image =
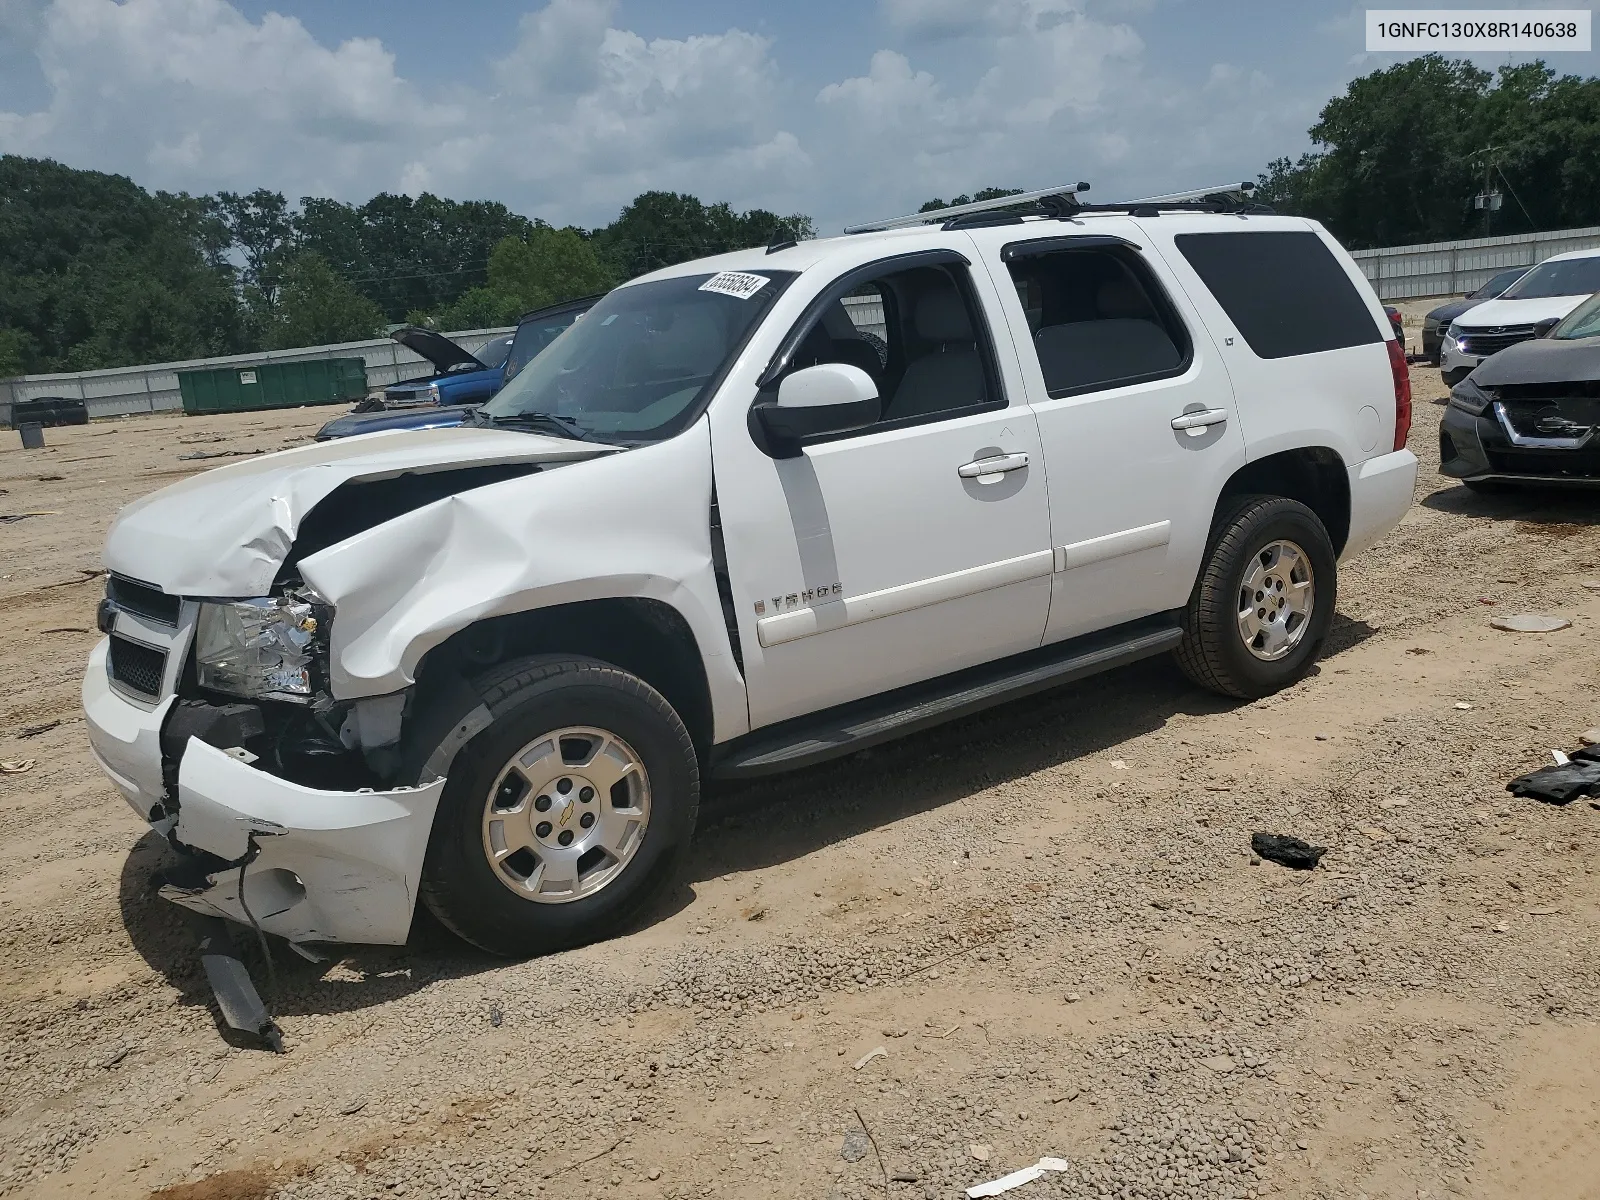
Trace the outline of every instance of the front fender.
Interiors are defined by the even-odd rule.
[[[716,741],[749,728],[742,678],[734,663],[716,589],[709,524],[712,481],[708,424],[703,421],[677,437],[655,445],[538,472],[453,495],[370,529],[302,560],[301,575],[336,608],[330,636],[331,691],[340,700],[387,694],[410,685],[423,655],[463,628],[488,618],[594,599],[637,597],[659,600],[677,610],[693,632],[711,692]]]

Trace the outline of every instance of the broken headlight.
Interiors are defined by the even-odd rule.
[[[314,666],[318,652],[319,619],[315,605],[302,597],[287,595],[230,602],[207,602],[200,605],[195,642],[197,681],[201,687],[247,698],[270,698],[308,703],[315,691]]]
[[[1449,406],[1474,416],[1480,416],[1485,412],[1493,401],[1494,397],[1483,389],[1468,376],[1452,389],[1449,400]]]

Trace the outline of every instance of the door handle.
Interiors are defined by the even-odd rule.
[[[1229,417],[1227,411],[1222,409],[1207,409],[1181,414],[1171,420],[1171,428],[1177,431],[1185,431],[1192,437],[1204,436],[1204,432],[1208,427],[1225,423]]]
[[[1017,452],[997,455],[975,460],[958,467],[958,475],[964,479],[975,479],[982,483],[995,482],[1002,475],[1008,472],[1025,468],[1030,464],[1027,453]]]

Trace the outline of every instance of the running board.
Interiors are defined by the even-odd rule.
[[[1082,637],[790,721],[750,734],[727,745],[710,772],[718,780],[742,780],[788,771],[852,753],[975,712],[1174,649],[1183,638],[1175,614],[1165,614]]]

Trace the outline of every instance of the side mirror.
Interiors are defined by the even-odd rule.
[[[868,427],[881,418],[882,403],[875,383],[865,371],[849,364],[825,363],[795,371],[780,382],[775,401],[758,402],[751,410],[752,420],[758,424],[769,452],[780,458],[797,456],[805,440]]]
[[[1547,317],[1535,323],[1533,327],[1533,337],[1537,339],[1548,337],[1552,330],[1559,324],[1562,318],[1552,317]]]

